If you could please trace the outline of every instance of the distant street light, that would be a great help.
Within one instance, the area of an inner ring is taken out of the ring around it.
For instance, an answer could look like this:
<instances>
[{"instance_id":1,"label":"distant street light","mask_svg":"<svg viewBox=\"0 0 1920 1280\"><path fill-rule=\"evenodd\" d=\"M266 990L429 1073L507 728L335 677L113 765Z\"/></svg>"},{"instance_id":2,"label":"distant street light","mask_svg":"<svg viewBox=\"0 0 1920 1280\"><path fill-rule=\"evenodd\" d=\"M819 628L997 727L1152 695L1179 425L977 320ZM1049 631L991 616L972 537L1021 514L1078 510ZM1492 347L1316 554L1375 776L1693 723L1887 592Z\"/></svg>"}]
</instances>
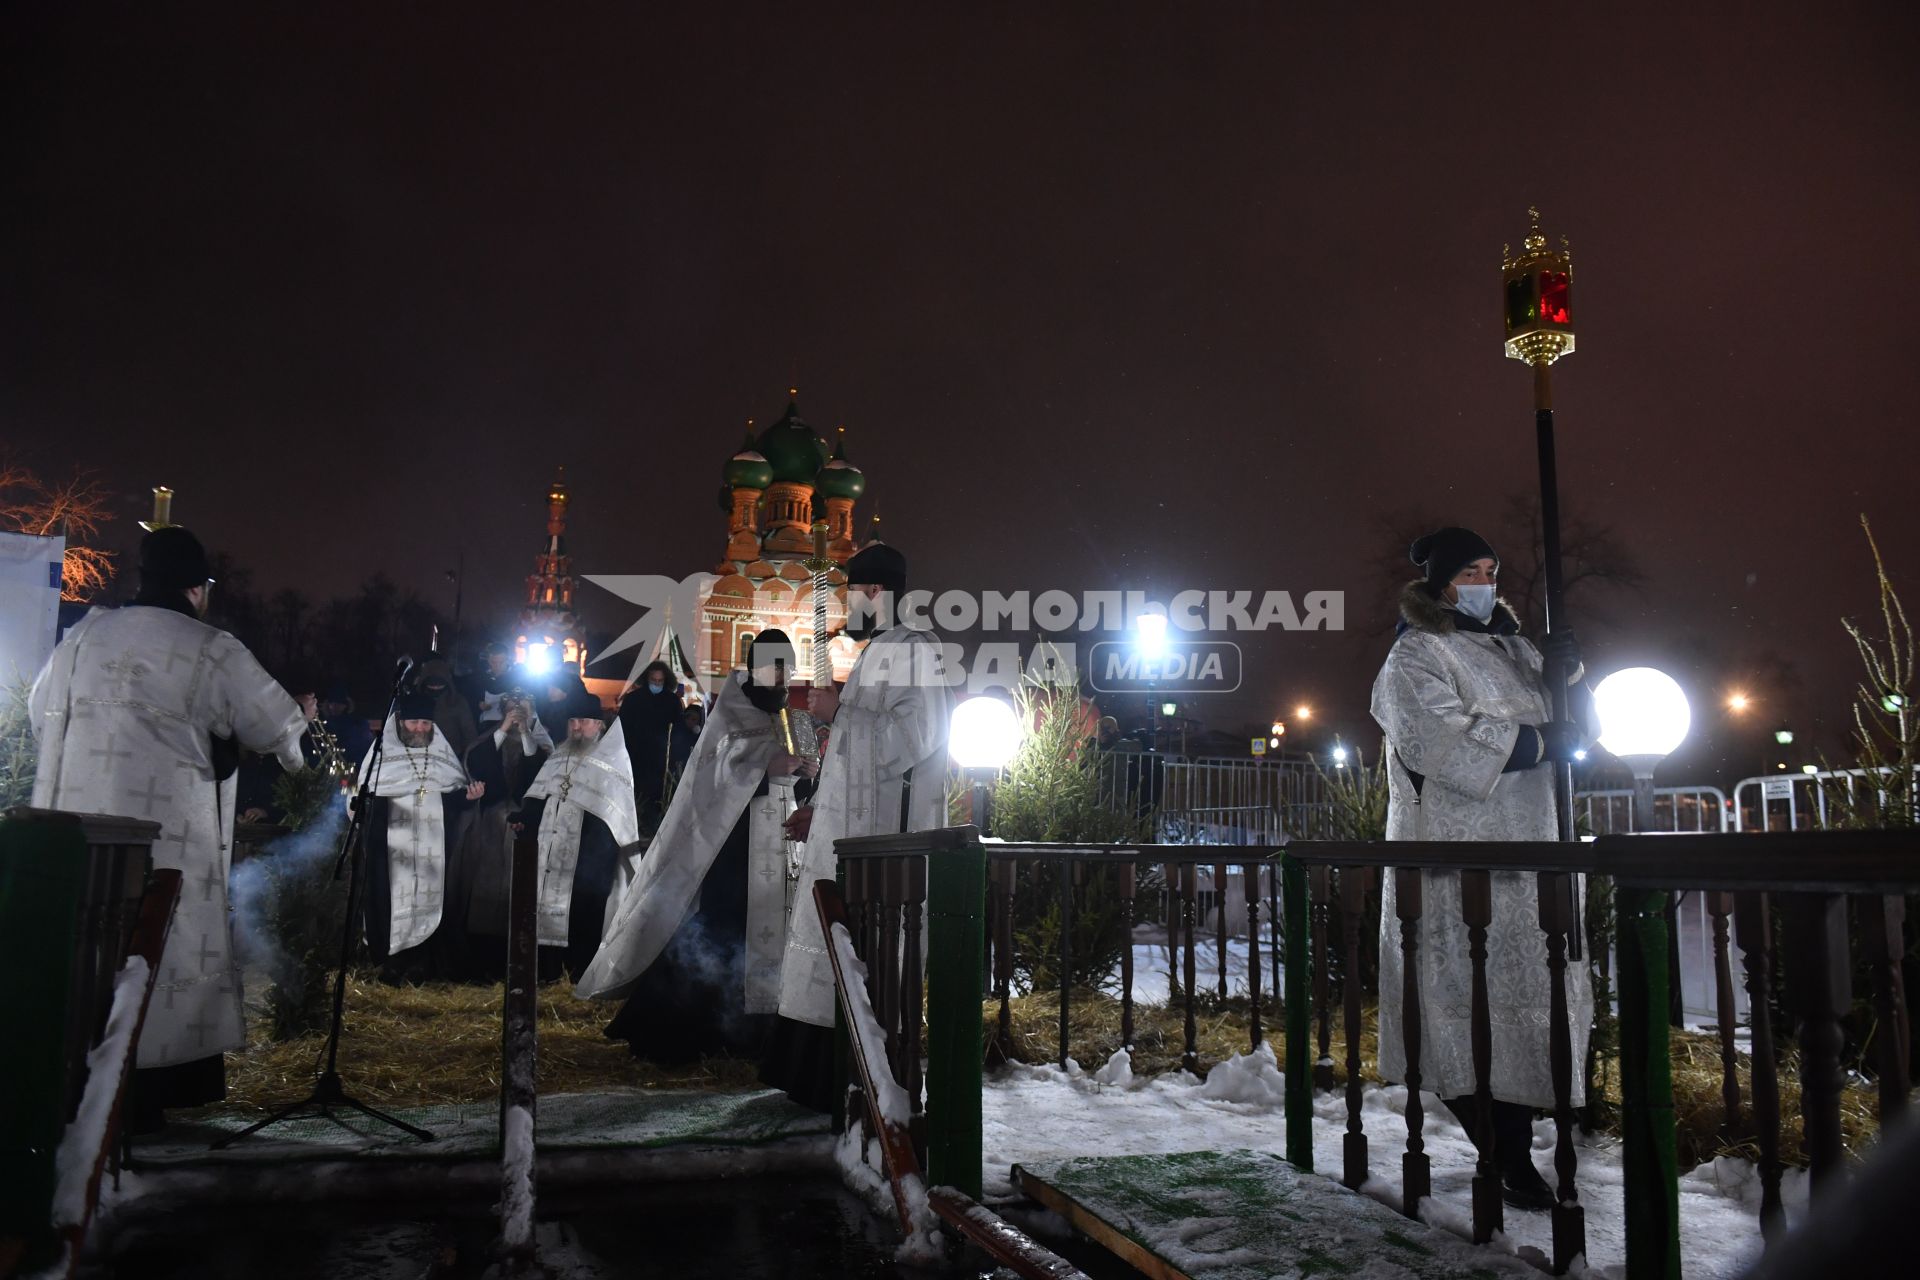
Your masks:
<instances>
[{"instance_id":1,"label":"distant street light","mask_svg":"<svg viewBox=\"0 0 1920 1280\"><path fill-rule=\"evenodd\" d=\"M1795 735L1791 729L1783 727L1774 732L1774 739L1778 745L1785 746L1793 744Z\"/></svg>"},{"instance_id":2,"label":"distant street light","mask_svg":"<svg viewBox=\"0 0 1920 1280\"><path fill-rule=\"evenodd\" d=\"M1801 766L1801 773L1808 775L1813 775L1818 773L1818 766L1810 763Z\"/></svg>"},{"instance_id":3,"label":"distant street light","mask_svg":"<svg viewBox=\"0 0 1920 1280\"><path fill-rule=\"evenodd\" d=\"M1168 650L1167 628L1168 620L1165 614L1155 613L1142 613L1135 619L1134 647L1143 658L1154 660L1164 657Z\"/></svg>"},{"instance_id":4,"label":"distant street light","mask_svg":"<svg viewBox=\"0 0 1920 1280\"><path fill-rule=\"evenodd\" d=\"M1728 709L1737 714L1744 713L1751 705L1749 697L1744 693L1737 692L1729 696L1727 703Z\"/></svg>"},{"instance_id":5,"label":"distant street light","mask_svg":"<svg viewBox=\"0 0 1920 1280\"><path fill-rule=\"evenodd\" d=\"M1296 719L1304 721L1311 719L1313 713L1311 707L1305 704L1301 704L1294 709L1294 714Z\"/></svg>"}]
</instances>

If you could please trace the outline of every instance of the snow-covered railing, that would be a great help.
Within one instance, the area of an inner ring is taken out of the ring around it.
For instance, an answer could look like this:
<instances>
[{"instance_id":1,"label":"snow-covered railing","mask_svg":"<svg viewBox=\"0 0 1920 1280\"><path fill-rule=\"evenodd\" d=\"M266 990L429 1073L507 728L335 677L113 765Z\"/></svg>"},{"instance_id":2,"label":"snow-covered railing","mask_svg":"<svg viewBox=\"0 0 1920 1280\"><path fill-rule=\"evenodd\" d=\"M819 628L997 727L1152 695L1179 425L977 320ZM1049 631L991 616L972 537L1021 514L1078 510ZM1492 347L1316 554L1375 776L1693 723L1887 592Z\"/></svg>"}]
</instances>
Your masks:
<instances>
[{"instance_id":1,"label":"snow-covered railing","mask_svg":"<svg viewBox=\"0 0 1920 1280\"><path fill-rule=\"evenodd\" d=\"M1327 974L1362 975L1384 936L1395 939L1402 969L1402 1027L1409 1071L1400 1206L1417 1217L1432 1185L1420 1104L1421 966L1424 871L1458 875L1463 955L1446 958L1470 976L1473 1087L1463 1105L1477 1150L1470 1234L1483 1243L1502 1230L1502 1184L1490 1125L1494 1043L1486 958L1496 883L1523 876L1537 900L1552 1001L1548 1052L1558 1138L1554 1158L1553 1269L1571 1270L1586 1252L1571 1103L1576 1069L1565 977L1590 944L1577 904L1576 877L1607 877L1614 887L1625 1163L1624 1211L1629 1275L1678 1275L1676 1146L1668 1018L1667 898L1674 889L1697 893L1713 923L1721 993L1722 1128L1759 1148L1760 1228L1770 1242L1783 1228L1775 975L1784 972L1799 1060L1802 1126L1816 1208L1844 1185L1840 1109L1850 1000L1849 907L1853 912L1878 1024L1864 1066L1876 1076L1883 1124L1907 1104L1909 1027L1899 965L1905 949L1905 895L1920 892L1920 867L1911 856L1911 834L1896 832L1620 835L1583 843L1293 842L1284 849L1018 844L979 840L970 827L840 842L842 877L870 902L862 947L894 971L873 981L894 1060L908 1079L919 1018L918 947L908 942L918 873L969 855L985 860L991 889L980 929L1000 1010L988 1055L1011 1052L1007 982L1015 967L1011 886L1058 887L1060 954L1048 958L1058 975L1073 975L1073 910L1095 884L1116 892L1130 930L1135 886L1150 874L1168 885L1174 993L1188 1001L1185 1065L1194 1068L1195 881L1209 867L1216 884L1243 876L1250 936L1244 949L1253 1045L1261 1040L1261 936L1283 940L1287 1159L1311 1169L1313 1092L1333 1067ZM1347 1075L1347 1119L1340 1181L1356 1189L1373 1180L1362 1113L1362 1039L1372 1028L1359 980L1344 980L1341 1001ZM928 1023L948 1024L951 1047L978 1009L980 951L936 943L929 955ZM1742 1106L1727 955L1735 943L1742 953L1750 1014L1751 1105ZM923 1117L914 1094L910 1125L934 1134L974 1124L931 1095ZM1382 931L1366 923L1383 875L1394 876L1394 914ZM950 966L971 975L970 996L946 1001L939 992ZM1067 1059L1071 981L1062 982L1059 1059ZM1123 1002L1133 996L1132 951L1121 951Z\"/></svg>"},{"instance_id":2,"label":"snow-covered railing","mask_svg":"<svg viewBox=\"0 0 1920 1280\"><path fill-rule=\"evenodd\" d=\"M120 1105L137 1035L180 887L178 871L149 872L151 846L159 833L158 823L114 817L16 808L0 826L0 962L15 978L0 994L0 1023L7 1038L0 1065L0 1221L0 1273L19 1263L56 1276L70 1272L96 1203L101 1176L116 1147Z\"/></svg>"},{"instance_id":3,"label":"snow-covered railing","mask_svg":"<svg viewBox=\"0 0 1920 1280\"><path fill-rule=\"evenodd\" d=\"M1628 1274L1679 1274L1673 1093L1668 1038L1667 896L1674 889L1703 890L1724 921L1729 908L1745 960L1751 1018L1755 1136L1763 1191L1759 1225L1771 1241L1783 1227L1772 975L1784 966L1800 1052L1801 1116L1816 1205L1844 1185L1840 1113L1846 1016L1851 1004L1847 906L1855 904L1879 1023L1878 1084L1883 1123L1907 1104L1909 1025L1899 966L1904 953L1904 895L1920 890L1908 832L1785 833L1762 838L1730 834L1609 836L1578 845L1477 842L1296 842L1287 849L1286 862L1330 869L1346 884L1384 869L1394 876L1403 969L1403 1035L1409 1069L1402 1205L1413 1215L1430 1185L1418 1102L1421 1022L1418 948L1423 870L1458 874L1472 985L1471 1034L1478 1122L1470 1126L1479 1154L1473 1193L1473 1238L1488 1241L1501 1227L1500 1175L1494 1160L1489 1087L1493 1047L1485 965L1494 875L1533 874L1552 985L1551 1072L1556 1103L1554 1267L1563 1272L1584 1254L1584 1217L1576 1187L1571 1038L1564 982L1569 944L1581 931L1572 911L1574 874L1610 876L1615 886ZM1358 1188L1369 1176L1357 1085L1360 1016L1350 991L1346 1023L1350 1079L1345 1184ZM1724 1128L1742 1130L1731 1040L1723 1039ZM1324 962L1302 939L1290 939L1288 969ZM1348 966L1358 955L1357 929L1346 928ZM1779 941L1770 932L1775 907L1785 927Z\"/></svg>"}]
</instances>

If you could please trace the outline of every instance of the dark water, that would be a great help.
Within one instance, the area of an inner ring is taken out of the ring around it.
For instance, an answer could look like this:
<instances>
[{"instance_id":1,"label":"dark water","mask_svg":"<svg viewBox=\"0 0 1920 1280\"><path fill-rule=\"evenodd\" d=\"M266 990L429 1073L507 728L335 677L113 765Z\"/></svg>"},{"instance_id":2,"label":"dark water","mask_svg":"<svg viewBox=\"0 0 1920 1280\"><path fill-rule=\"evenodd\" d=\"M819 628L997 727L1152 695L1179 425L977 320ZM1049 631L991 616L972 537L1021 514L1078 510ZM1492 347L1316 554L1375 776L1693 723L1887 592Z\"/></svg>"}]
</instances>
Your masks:
<instances>
[{"instance_id":1,"label":"dark water","mask_svg":"<svg viewBox=\"0 0 1920 1280\"><path fill-rule=\"evenodd\" d=\"M833 1180L766 1177L734 1181L621 1187L601 1193L542 1193L539 1238L541 1258L556 1276L572 1279L673 1276L784 1277L926 1277L942 1273L897 1269L890 1258L894 1243L859 1201ZM152 1280L461 1280L481 1277L489 1265L496 1221L483 1205L330 1204L212 1209L129 1226L112 1244L113 1255L86 1269L88 1277Z\"/></svg>"},{"instance_id":2,"label":"dark water","mask_svg":"<svg viewBox=\"0 0 1920 1280\"><path fill-rule=\"evenodd\" d=\"M891 1260L898 1236L834 1178L767 1176L732 1180L619 1186L597 1191L542 1190L537 1234L540 1261L551 1280L637 1280L644 1277L727 1277L731 1280L900 1277L906 1280L979 1280L992 1266L973 1249L938 1269L901 1267ZM497 1218L478 1197L457 1203L382 1201L204 1207L122 1223L104 1255L82 1268L86 1280L480 1280L492 1264ZM1044 1241L1098 1280L1137 1276L1135 1272L1088 1240Z\"/></svg>"}]
</instances>

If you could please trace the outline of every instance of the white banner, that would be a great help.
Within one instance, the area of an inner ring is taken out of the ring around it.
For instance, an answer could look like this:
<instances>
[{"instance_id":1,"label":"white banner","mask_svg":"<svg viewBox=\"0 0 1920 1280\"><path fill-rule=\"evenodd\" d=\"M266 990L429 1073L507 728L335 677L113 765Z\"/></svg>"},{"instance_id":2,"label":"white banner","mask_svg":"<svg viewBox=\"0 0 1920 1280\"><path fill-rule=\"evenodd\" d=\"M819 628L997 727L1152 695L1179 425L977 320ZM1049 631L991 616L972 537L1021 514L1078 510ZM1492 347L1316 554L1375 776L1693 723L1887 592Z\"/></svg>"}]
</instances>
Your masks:
<instances>
[{"instance_id":1,"label":"white banner","mask_svg":"<svg viewBox=\"0 0 1920 1280\"><path fill-rule=\"evenodd\" d=\"M34 679L55 647L65 538L0 532L0 687Z\"/></svg>"}]
</instances>

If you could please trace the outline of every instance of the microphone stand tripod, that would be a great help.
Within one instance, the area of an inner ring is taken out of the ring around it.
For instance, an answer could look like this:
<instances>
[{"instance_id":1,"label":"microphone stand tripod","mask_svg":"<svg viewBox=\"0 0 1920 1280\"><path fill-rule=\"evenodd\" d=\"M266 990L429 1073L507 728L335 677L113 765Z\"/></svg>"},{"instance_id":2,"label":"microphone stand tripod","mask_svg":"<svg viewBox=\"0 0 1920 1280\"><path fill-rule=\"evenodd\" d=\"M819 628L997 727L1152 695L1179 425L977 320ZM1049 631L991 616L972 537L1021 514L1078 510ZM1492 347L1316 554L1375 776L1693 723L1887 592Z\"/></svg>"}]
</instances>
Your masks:
<instances>
[{"instance_id":1,"label":"microphone stand tripod","mask_svg":"<svg viewBox=\"0 0 1920 1280\"><path fill-rule=\"evenodd\" d=\"M334 983L325 1064L309 1096L286 1105L250 1125L213 1143L212 1149L220 1149L282 1121L321 1117L345 1128L352 1128L335 1110L343 1107L427 1142L435 1140L433 1134L346 1094L336 1067L343 1024L346 978L351 957L364 852L362 837L374 780L378 776L383 757L384 725L393 723L401 687L413 666L405 662L391 690L386 717L350 808L350 820L335 862L334 879L338 880L343 864L348 870L348 890L339 956Z\"/></svg>"}]
</instances>

